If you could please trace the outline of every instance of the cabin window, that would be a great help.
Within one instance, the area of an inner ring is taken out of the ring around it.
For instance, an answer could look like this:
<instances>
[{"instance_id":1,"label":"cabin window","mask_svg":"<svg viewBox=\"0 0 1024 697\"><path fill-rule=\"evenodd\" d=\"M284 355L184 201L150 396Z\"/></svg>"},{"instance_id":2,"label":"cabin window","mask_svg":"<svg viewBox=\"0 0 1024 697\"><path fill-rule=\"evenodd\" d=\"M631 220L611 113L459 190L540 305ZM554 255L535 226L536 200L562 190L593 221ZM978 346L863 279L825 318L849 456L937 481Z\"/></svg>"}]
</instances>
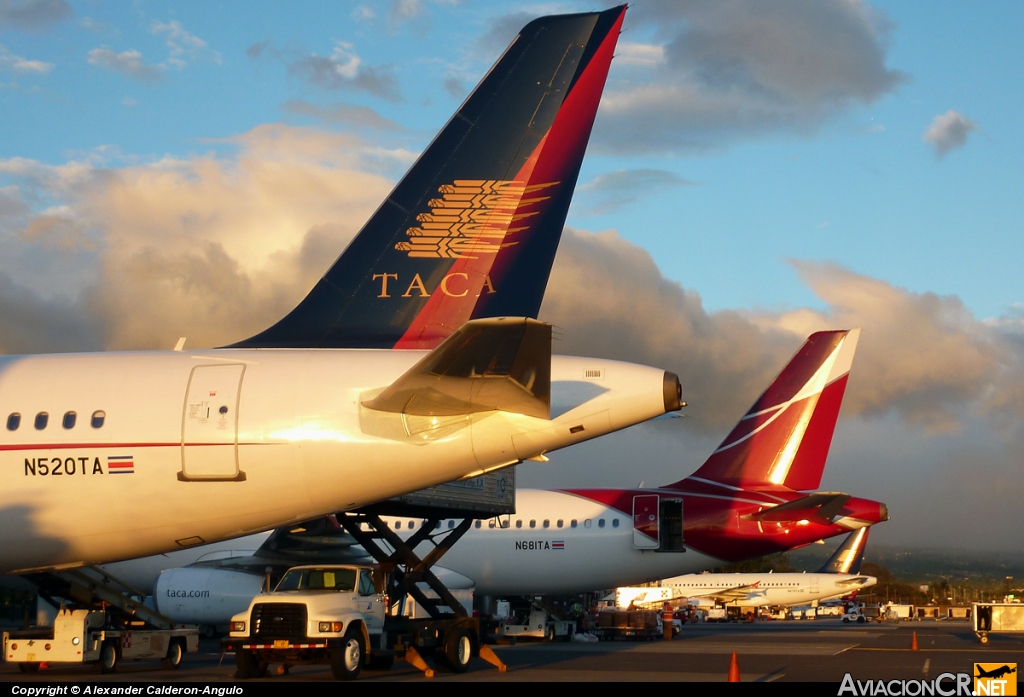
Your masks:
<instances>
[{"instance_id":1,"label":"cabin window","mask_svg":"<svg viewBox=\"0 0 1024 697\"><path fill-rule=\"evenodd\" d=\"M576 528L578 524L576 519L572 519L570 523L570 527L574 529Z\"/></svg>"},{"instance_id":2,"label":"cabin window","mask_svg":"<svg viewBox=\"0 0 1024 697\"><path fill-rule=\"evenodd\" d=\"M475 528L479 529L480 528L482 527L482 521L478 519L478 520L475 521Z\"/></svg>"},{"instance_id":3,"label":"cabin window","mask_svg":"<svg viewBox=\"0 0 1024 697\"><path fill-rule=\"evenodd\" d=\"M546 519L543 522L543 528L545 528L545 529L550 527L550 521Z\"/></svg>"},{"instance_id":4,"label":"cabin window","mask_svg":"<svg viewBox=\"0 0 1024 697\"><path fill-rule=\"evenodd\" d=\"M592 521L590 519L586 519L584 522L584 527L589 529L592 525Z\"/></svg>"},{"instance_id":5,"label":"cabin window","mask_svg":"<svg viewBox=\"0 0 1024 697\"><path fill-rule=\"evenodd\" d=\"M605 519L599 519L598 523L598 527L600 528L604 528L606 523Z\"/></svg>"},{"instance_id":6,"label":"cabin window","mask_svg":"<svg viewBox=\"0 0 1024 697\"><path fill-rule=\"evenodd\" d=\"M37 430L41 430L45 429L48 423L48 412L40 412L36 415L34 425Z\"/></svg>"},{"instance_id":7,"label":"cabin window","mask_svg":"<svg viewBox=\"0 0 1024 697\"><path fill-rule=\"evenodd\" d=\"M415 521L409 521L408 524L408 529L412 530L415 526Z\"/></svg>"},{"instance_id":8,"label":"cabin window","mask_svg":"<svg viewBox=\"0 0 1024 697\"><path fill-rule=\"evenodd\" d=\"M74 411L65 412L62 423L64 429L73 429L76 423L77 415Z\"/></svg>"},{"instance_id":9,"label":"cabin window","mask_svg":"<svg viewBox=\"0 0 1024 697\"><path fill-rule=\"evenodd\" d=\"M562 528L563 526L563 520L559 519L556 523L557 528Z\"/></svg>"},{"instance_id":10,"label":"cabin window","mask_svg":"<svg viewBox=\"0 0 1024 697\"><path fill-rule=\"evenodd\" d=\"M515 525L516 528L522 528L523 524L523 522L521 519L517 519Z\"/></svg>"},{"instance_id":11,"label":"cabin window","mask_svg":"<svg viewBox=\"0 0 1024 697\"><path fill-rule=\"evenodd\" d=\"M448 521L448 525L446 526L450 529L453 529L455 526L455 522L453 519Z\"/></svg>"},{"instance_id":12,"label":"cabin window","mask_svg":"<svg viewBox=\"0 0 1024 697\"><path fill-rule=\"evenodd\" d=\"M442 525L442 523L441 521L437 521L435 525L435 529L441 529Z\"/></svg>"},{"instance_id":13,"label":"cabin window","mask_svg":"<svg viewBox=\"0 0 1024 697\"><path fill-rule=\"evenodd\" d=\"M21 417L20 413L15 412L9 415L7 421L7 430L12 431L17 430L20 425Z\"/></svg>"},{"instance_id":14,"label":"cabin window","mask_svg":"<svg viewBox=\"0 0 1024 697\"><path fill-rule=\"evenodd\" d=\"M529 526L531 529L536 528L536 520L531 520L529 524Z\"/></svg>"},{"instance_id":15,"label":"cabin window","mask_svg":"<svg viewBox=\"0 0 1024 697\"><path fill-rule=\"evenodd\" d=\"M617 519L613 519L612 524L612 526L616 528L619 527L619 522L621 522Z\"/></svg>"},{"instance_id":16,"label":"cabin window","mask_svg":"<svg viewBox=\"0 0 1024 697\"><path fill-rule=\"evenodd\" d=\"M396 529L401 529L402 527L402 522L400 521L396 521L395 526Z\"/></svg>"},{"instance_id":17,"label":"cabin window","mask_svg":"<svg viewBox=\"0 0 1024 697\"><path fill-rule=\"evenodd\" d=\"M496 527L496 523L495 519L490 519L488 522L488 527L490 528L494 528Z\"/></svg>"},{"instance_id":18,"label":"cabin window","mask_svg":"<svg viewBox=\"0 0 1024 697\"><path fill-rule=\"evenodd\" d=\"M105 417L105 411L101 410L98 410L93 412L91 419L91 426L96 429L100 428L104 425Z\"/></svg>"}]
</instances>

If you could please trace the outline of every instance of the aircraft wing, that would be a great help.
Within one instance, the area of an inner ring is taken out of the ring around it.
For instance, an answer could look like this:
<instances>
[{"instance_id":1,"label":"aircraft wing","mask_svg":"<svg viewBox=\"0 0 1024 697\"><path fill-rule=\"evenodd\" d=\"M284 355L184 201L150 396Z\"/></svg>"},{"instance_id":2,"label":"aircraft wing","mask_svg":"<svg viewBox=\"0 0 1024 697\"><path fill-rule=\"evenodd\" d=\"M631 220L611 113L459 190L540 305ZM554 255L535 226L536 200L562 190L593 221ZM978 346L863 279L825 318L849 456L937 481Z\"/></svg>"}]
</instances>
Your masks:
<instances>
[{"instance_id":1,"label":"aircraft wing","mask_svg":"<svg viewBox=\"0 0 1024 697\"><path fill-rule=\"evenodd\" d=\"M424 416L451 416L487 411L503 411L550 419L551 325L526 318L506 318L470 320L377 396L362 403L367 408L379 411Z\"/></svg>"},{"instance_id":2,"label":"aircraft wing","mask_svg":"<svg viewBox=\"0 0 1024 697\"><path fill-rule=\"evenodd\" d=\"M817 522L825 524L831 524L833 520L840 512L845 503L851 498L849 494L834 492L818 492L743 517L749 520L755 520L765 522L794 522L813 519Z\"/></svg>"},{"instance_id":3,"label":"aircraft wing","mask_svg":"<svg viewBox=\"0 0 1024 697\"><path fill-rule=\"evenodd\" d=\"M753 593L761 592L757 583L753 584L745 584L730 588L714 591L697 597L711 598L718 603L726 604L746 599Z\"/></svg>"}]
</instances>

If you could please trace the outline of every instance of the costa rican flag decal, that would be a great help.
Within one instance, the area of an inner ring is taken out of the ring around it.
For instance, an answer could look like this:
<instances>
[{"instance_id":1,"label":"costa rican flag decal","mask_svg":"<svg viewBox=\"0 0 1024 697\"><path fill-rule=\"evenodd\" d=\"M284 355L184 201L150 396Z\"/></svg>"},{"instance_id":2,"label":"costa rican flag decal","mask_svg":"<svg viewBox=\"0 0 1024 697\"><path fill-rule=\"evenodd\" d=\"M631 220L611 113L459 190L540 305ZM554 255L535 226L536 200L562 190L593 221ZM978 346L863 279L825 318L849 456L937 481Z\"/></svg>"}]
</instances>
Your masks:
<instances>
[{"instance_id":1,"label":"costa rican flag decal","mask_svg":"<svg viewBox=\"0 0 1024 697\"><path fill-rule=\"evenodd\" d=\"M551 545L553 550L564 550L564 541L552 541Z\"/></svg>"},{"instance_id":2,"label":"costa rican flag decal","mask_svg":"<svg viewBox=\"0 0 1024 697\"><path fill-rule=\"evenodd\" d=\"M132 454L123 456L107 456L108 474L134 474L134 463Z\"/></svg>"}]
</instances>

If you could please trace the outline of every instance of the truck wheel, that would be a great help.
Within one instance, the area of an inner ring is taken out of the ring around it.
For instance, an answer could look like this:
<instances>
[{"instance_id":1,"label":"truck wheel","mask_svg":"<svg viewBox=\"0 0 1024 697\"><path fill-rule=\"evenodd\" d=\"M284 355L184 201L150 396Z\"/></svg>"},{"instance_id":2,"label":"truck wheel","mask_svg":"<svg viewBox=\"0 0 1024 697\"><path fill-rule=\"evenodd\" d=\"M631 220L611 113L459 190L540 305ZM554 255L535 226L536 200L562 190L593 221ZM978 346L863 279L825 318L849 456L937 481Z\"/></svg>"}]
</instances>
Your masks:
<instances>
[{"instance_id":1,"label":"truck wheel","mask_svg":"<svg viewBox=\"0 0 1024 697\"><path fill-rule=\"evenodd\" d=\"M239 679L260 678L266 675L268 664L258 660L252 651L248 649L238 648L236 651L236 677Z\"/></svg>"},{"instance_id":2,"label":"truck wheel","mask_svg":"<svg viewBox=\"0 0 1024 697\"><path fill-rule=\"evenodd\" d=\"M100 667L101 673L106 674L114 673L117 667L118 659L117 647L112 641L103 642L100 655Z\"/></svg>"},{"instance_id":3,"label":"truck wheel","mask_svg":"<svg viewBox=\"0 0 1024 697\"><path fill-rule=\"evenodd\" d=\"M330 665L335 678L341 680L353 680L357 678L361 670L365 655L362 634L358 625L350 625L343 638L340 647L330 649Z\"/></svg>"},{"instance_id":4,"label":"truck wheel","mask_svg":"<svg viewBox=\"0 0 1024 697\"><path fill-rule=\"evenodd\" d=\"M179 667L183 659L184 649L180 639L173 639L169 644L166 657L162 659L162 664L163 668L173 670Z\"/></svg>"},{"instance_id":5,"label":"truck wheel","mask_svg":"<svg viewBox=\"0 0 1024 697\"><path fill-rule=\"evenodd\" d=\"M445 633L442 650L436 655L436 662L443 664L443 667L456 673L465 673L468 669L474 650L472 634L464 629L456 627Z\"/></svg>"},{"instance_id":6,"label":"truck wheel","mask_svg":"<svg viewBox=\"0 0 1024 697\"><path fill-rule=\"evenodd\" d=\"M545 642L553 642L555 639L555 630L553 625L549 625L545 631Z\"/></svg>"}]
</instances>

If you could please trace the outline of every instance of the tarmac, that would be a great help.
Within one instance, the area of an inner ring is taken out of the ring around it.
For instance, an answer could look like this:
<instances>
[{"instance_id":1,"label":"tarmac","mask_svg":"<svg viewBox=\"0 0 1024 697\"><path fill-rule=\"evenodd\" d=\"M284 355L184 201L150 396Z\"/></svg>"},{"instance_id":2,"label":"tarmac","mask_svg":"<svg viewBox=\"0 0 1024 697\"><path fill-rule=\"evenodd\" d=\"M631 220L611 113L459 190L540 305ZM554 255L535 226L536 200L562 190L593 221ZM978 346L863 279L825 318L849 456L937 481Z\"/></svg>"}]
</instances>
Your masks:
<instances>
[{"instance_id":1,"label":"tarmac","mask_svg":"<svg viewBox=\"0 0 1024 697\"><path fill-rule=\"evenodd\" d=\"M671 681L676 682L721 682L726 680L732 653L736 652L742 682L815 682L840 684L848 672L854 680L931 680L943 673L973 673L973 663L1024 663L1024 634L991 634L989 644L982 647L966 621L922 621L874 624L845 624L834 618L816 620L684 625L682 633L671 641L555 642L492 646L495 653L508 667L504 673L477 658L465 674L438 673L432 680L402 661L386 672L363 671L359 682L423 681L428 682L496 681L593 682ZM334 680L327 666L293 666L287 674L277 674L273 665L266 679L235 681L234 655L221 655L218 642L203 640L197 653L187 654L179 670L163 670L159 661L121 662L115 674L102 675L92 666L57 664L33 674L22 674L16 666L0 662L0 680L19 683L82 684L130 682L149 685L197 683L241 685L247 695L289 682ZM910 650L915 632L919 650Z\"/></svg>"}]
</instances>

